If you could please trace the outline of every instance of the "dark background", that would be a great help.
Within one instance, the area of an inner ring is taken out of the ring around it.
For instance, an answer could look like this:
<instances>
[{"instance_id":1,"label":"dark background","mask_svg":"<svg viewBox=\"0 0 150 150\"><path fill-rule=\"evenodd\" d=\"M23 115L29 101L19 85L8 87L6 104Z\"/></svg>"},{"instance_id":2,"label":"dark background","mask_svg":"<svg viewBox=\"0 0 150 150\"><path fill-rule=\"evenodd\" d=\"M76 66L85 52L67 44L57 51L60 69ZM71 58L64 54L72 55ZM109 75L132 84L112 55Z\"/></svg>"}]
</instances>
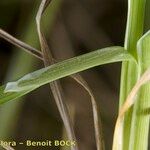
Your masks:
<instances>
[{"instance_id":1,"label":"dark background","mask_svg":"<svg viewBox=\"0 0 150 150\"><path fill-rule=\"evenodd\" d=\"M62 60L92 51L97 49L114 45L118 45L123 46L125 33L127 10L127 0L63 0L59 6L57 13L54 14L53 24L46 29L47 40L55 58ZM44 86L35 91L34 91L21 100L16 100L0 106L0 139L14 140L21 141L28 139L39 140L52 139L62 139L63 131L63 124L48 86ZM113 131L117 115L119 91L120 71L121 64L117 63L98 67L82 72L81 74L89 84L94 93L99 106L103 125L103 129L106 147L106 150L110 150L112 145ZM38 48L40 43L36 42L37 34L32 30L36 30L35 23L35 15L37 11L36 5L40 4L40 0L0 0L0 27L2 28L14 36ZM68 106L74 120L74 125L76 134L79 144L81 150L92 150L96 149L95 144L93 125L92 112L89 96L83 88L74 81L68 77L61 80L61 81ZM5 41L0 38L0 83L3 84L9 81L14 80L27 73L43 67L41 62ZM20 150L27 149L24 146L19 146L15 149ZM47 17L46 19L47 25L50 18ZM52 147L51 149L58 149L58 147L56 148ZM34 148L38 150L42 148Z\"/></svg>"}]
</instances>

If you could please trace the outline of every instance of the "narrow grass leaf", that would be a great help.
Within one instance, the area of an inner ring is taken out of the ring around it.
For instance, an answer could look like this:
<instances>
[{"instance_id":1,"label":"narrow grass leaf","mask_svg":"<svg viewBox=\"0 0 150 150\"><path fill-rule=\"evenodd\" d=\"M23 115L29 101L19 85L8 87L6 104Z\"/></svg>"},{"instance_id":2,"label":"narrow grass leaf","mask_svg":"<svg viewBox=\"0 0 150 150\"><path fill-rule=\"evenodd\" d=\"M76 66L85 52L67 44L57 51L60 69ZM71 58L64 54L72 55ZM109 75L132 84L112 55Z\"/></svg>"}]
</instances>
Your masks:
<instances>
[{"instance_id":1,"label":"narrow grass leaf","mask_svg":"<svg viewBox=\"0 0 150 150\"><path fill-rule=\"evenodd\" d=\"M79 72L93 67L96 66L110 63L122 61L134 61L134 58L126 51L121 47L108 47L110 48L106 48L92 52L76 57L57 63L46 68L41 69L26 75L20 79L15 82L11 82L6 85L1 87L0 94L0 103L3 103L13 99L15 99L24 95L43 85L56 80Z\"/></svg>"},{"instance_id":2,"label":"narrow grass leaf","mask_svg":"<svg viewBox=\"0 0 150 150\"><path fill-rule=\"evenodd\" d=\"M121 47L108 47L110 48L105 48L101 50L99 50L86 54L76 57L63 61L42 69L36 71L28 74L23 77L17 81L15 82L11 82L6 85L5 92L19 92L27 90L33 88L35 89L43 85L72 74L91 68L95 66L111 63L115 62L124 61L134 60L132 56L126 51Z\"/></svg>"}]
</instances>

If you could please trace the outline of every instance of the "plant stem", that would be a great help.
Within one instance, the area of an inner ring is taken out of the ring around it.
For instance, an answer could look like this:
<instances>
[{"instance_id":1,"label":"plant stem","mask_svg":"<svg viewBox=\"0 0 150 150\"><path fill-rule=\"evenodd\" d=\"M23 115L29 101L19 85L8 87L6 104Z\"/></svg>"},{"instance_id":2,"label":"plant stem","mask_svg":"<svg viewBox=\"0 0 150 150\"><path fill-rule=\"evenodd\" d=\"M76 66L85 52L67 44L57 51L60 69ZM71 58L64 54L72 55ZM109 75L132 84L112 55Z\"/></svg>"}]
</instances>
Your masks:
<instances>
[{"instance_id":1,"label":"plant stem","mask_svg":"<svg viewBox=\"0 0 150 150\"><path fill-rule=\"evenodd\" d=\"M145 31L149 30L150 24L150 18L149 20L150 16L150 1L146 1L146 8L145 21Z\"/></svg>"},{"instance_id":2,"label":"plant stem","mask_svg":"<svg viewBox=\"0 0 150 150\"><path fill-rule=\"evenodd\" d=\"M148 142L149 126L149 117L150 99L150 94L149 96L150 90L150 85L148 84L144 85L140 90L138 100L134 107L132 120L131 129L132 129L130 137L131 140L130 141L129 149L132 150L147 150L148 146ZM142 36L142 45L139 47L138 48L139 61L141 72L140 76L141 75L149 68L150 64L149 60L150 58L150 51L149 53L150 45L150 37L148 37L144 36L143 38Z\"/></svg>"},{"instance_id":3,"label":"plant stem","mask_svg":"<svg viewBox=\"0 0 150 150\"><path fill-rule=\"evenodd\" d=\"M64 97L63 90L59 81L55 81L50 83L50 87L59 111L61 117L63 121L64 125L66 129L67 135L69 140L72 141L74 140L77 141L76 138L74 131L73 125L71 120L67 106L64 100ZM45 10L48 5L49 3L50 5L51 0L42 0L40 5L36 16L36 20L37 30L39 38L41 49L43 56L44 61L43 62L45 67L49 66L55 63L54 58L53 60L52 52L51 52L45 37L41 29L41 22L42 14L43 14ZM71 147L71 150L78 150L78 146L76 143L76 145Z\"/></svg>"},{"instance_id":4,"label":"plant stem","mask_svg":"<svg viewBox=\"0 0 150 150\"><path fill-rule=\"evenodd\" d=\"M137 52L136 48L137 42L142 35L143 33L144 18L145 6L145 0L129 0L128 3L128 16L126 33L125 44L124 46L126 50L128 50L137 60ZM124 101L134 85L138 79L140 74L140 70L138 65L133 62L123 62L122 66L121 81L120 101L120 108L124 102ZM130 143L134 143L133 139L130 139L130 135L135 136L133 132L132 134L131 127L132 118L134 118L133 107L126 113L124 120L123 139L123 145L122 149L124 150L128 150L130 146ZM140 140L143 141L143 139ZM143 149L141 150L146 150L144 149Z\"/></svg>"}]
</instances>

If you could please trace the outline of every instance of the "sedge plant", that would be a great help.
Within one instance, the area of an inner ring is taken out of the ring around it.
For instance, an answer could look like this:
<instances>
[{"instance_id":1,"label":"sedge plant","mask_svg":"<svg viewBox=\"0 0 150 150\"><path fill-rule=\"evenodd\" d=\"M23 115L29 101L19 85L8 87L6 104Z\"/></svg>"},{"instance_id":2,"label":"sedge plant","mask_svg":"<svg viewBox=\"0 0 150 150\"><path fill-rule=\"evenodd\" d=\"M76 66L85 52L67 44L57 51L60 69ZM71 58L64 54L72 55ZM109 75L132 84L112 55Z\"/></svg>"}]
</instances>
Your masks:
<instances>
[{"instance_id":1,"label":"sedge plant","mask_svg":"<svg viewBox=\"0 0 150 150\"><path fill-rule=\"evenodd\" d=\"M19 43L19 41L15 41L19 46L35 56L41 60L45 60L46 67L28 74L16 81L10 82L0 87L0 105L10 100L13 100L27 94L36 89L44 85L52 82L64 77L69 76L93 67L110 63L122 62L121 82L120 86L121 88L120 93L119 108L119 112L115 128L113 143L113 150L147 150L148 148L149 117L150 97L149 95L150 91L150 84L149 86L150 74L150 32L144 33L144 21L145 12L146 0L128 0L128 14L124 48L121 46L116 46L108 47L93 51L84 55L78 56L59 62L53 64L47 63L48 59L44 56L45 54L30 46L24 43ZM37 27L40 41L42 49L46 50L47 44L45 38L42 33L40 27L40 23L41 15L49 2L48 0L43 6L43 10L39 10L39 14L37 17ZM81 83L85 87L86 87L82 80L80 81L77 77L77 81ZM98 150L104 149L104 146L97 146ZM94 130L98 132L100 130Z\"/></svg>"}]
</instances>

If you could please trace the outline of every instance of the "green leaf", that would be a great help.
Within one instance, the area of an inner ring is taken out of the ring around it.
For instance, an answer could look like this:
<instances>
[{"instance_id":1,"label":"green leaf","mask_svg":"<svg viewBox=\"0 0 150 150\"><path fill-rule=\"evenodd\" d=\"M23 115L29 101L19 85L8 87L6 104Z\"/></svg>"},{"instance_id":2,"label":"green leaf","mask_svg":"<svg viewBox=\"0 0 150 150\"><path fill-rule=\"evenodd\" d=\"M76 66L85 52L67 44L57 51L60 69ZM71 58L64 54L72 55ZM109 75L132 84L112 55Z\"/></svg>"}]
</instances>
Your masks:
<instances>
[{"instance_id":1,"label":"green leaf","mask_svg":"<svg viewBox=\"0 0 150 150\"><path fill-rule=\"evenodd\" d=\"M7 101L15 99L20 97L28 93L30 91L28 90L29 91L16 92L12 92L4 93L5 87L6 86L1 86L0 89L0 104L7 102Z\"/></svg>"},{"instance_id":2,"label":"green leaf","mask_svg":"<svg viewBox=\"0 0 150 150\"><path fill-rule=\"evenodd\" d=\"M3 103L13 99L15 99L24 95L43 85L56 80L70 75L96 66L115 62L124 61L128 61L130 60L135 61L135 60L128 52L124 50L124 48L117 46L113 46L115 47L110 47L101 49L76 57L57 63L46 68L41 69L26 75L20 79L15 82L13 82L7 83L5 87L3 85L0 89L0 103Z\"/></svg>"}]
</instances>

